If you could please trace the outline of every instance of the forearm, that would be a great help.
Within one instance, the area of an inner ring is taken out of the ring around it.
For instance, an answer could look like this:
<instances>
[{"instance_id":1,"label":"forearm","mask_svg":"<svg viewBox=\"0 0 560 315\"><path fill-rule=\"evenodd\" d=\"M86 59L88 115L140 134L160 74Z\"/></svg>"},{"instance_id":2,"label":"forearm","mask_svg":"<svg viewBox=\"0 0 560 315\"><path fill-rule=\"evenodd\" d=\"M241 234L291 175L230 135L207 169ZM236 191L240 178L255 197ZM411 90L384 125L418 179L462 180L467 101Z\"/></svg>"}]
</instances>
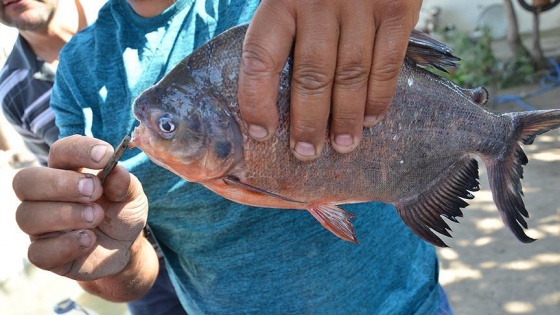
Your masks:
<instances>
[{"instance_id":1,"label":"forearm","mask_svg":"<svg viewBox=\"0 0 560 315\"><path fill-rule=\"evenodd\" d=\"M157 276L159 268L159 262L153 246L149 242L144 236L140 236L135 242L131 248L131 255L130 260L126 267L120 272L112 276L92 281L78 281L82 288L88 292L110 301L117 302L126 302L134 300L144 295L152 286Z\"/></svg>"}]
</instances>

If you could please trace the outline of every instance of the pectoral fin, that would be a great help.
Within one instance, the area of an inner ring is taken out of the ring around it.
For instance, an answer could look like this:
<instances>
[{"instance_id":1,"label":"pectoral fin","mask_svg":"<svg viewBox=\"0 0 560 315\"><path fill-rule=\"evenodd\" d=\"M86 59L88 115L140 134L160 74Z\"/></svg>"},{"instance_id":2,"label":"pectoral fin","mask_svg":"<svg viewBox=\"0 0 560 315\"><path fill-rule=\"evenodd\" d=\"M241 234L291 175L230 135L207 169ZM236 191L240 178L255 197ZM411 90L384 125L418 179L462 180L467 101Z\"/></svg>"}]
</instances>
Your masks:
<instances>
[{"instance_id":1,"label":"pectoral fin","mask_svg":"<svg viewBox=\"0 0 560 315\"><path fill-rule=\"evenodd\" d=\"M353 226L350 220L355 217L352 213L350 213L335 205L323 205L314 205L307 210L321 223L321 225L340 238L347 241L359 244L357 240Z\"/></svg>"},{"instance_id":2,"label":"pectoral fin","mask_svg":"<svg viewBox=\"0 0 560 315\"><path fill-rule=\"evenodd\" d=\"M239 178L236 176L232 175L228 175L223 178L224 182L229 185L240 187L253 192L266 195L272 197L280 199L286 201L297 203L305 203L300 201L285 197L265 190L245 183L241 182Z\"/></svg>"}]
</instances>

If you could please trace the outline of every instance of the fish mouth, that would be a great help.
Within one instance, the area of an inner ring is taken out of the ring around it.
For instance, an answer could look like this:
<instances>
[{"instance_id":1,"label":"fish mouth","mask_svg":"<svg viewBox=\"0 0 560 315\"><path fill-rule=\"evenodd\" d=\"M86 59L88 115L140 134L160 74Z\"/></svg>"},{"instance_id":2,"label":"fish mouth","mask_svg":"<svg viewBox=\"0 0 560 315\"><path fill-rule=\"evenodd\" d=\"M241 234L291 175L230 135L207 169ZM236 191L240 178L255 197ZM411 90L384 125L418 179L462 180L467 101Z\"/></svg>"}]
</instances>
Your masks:
<instances>
[{"instance_id":1,"label":"fish mouth","mask_svg":"<svg viewBox=\"0 0 560 315\"><path fill-rule=\"evenodd\" d=\"M142 145L144 142L146 131L143 124L141 123L139 127L134 128L134 129L131 134L131 138L129 143L128 146L129 149L137 148L141 149Z\"/></svg>"},{"instance_id":2,"label":"fish mouth","mask_svg":"<svg viewBox=\"0 0 560 315\"><path fill-rule=\"evenodd\" d=\"M131 139L129 143L129 148L131 149L137 147L141 149L141 145L146 137L146 127L148 114L147 113L147 104L137 99L133 106L133 114L136 119L140 122L139 126L135 127L131 134Z\"/></svg>"}]
</instances>

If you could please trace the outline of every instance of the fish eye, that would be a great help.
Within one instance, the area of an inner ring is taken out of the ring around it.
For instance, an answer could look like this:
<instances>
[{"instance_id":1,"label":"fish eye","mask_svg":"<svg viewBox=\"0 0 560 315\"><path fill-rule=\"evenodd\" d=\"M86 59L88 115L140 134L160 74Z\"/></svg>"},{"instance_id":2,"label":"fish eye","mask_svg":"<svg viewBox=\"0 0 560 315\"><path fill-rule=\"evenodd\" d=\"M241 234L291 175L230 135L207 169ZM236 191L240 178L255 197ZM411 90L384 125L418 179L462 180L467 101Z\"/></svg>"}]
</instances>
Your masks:
<instances>
[{"instance_id":1,"label":"fish eye","mask_svg":"<svg viewBox=\"0 0 560 315\"><path fill-rule=\"evenodd\" d=\"M159 128L162 132L166 133L170 133L174 132L176 128L175 123L174 123L172 118L168 116L164 116L160 118L159 119Z\"/></svg>"}]
</instances>

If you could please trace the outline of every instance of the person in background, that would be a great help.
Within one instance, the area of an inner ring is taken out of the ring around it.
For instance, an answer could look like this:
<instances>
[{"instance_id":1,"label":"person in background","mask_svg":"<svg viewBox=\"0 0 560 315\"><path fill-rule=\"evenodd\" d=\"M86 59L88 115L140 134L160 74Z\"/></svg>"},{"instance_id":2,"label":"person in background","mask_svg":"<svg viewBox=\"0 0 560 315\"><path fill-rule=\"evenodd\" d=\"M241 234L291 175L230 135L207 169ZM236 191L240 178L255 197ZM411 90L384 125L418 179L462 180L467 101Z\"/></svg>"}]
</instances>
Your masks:
<instances>
[{"instance_id":1,"label":"person in background","mask_svg":"<svg viewBox=\"0 0 560 315\"><path fill-rule=\"evenodd\" d=\"M15 129L23 138L26 145L35 156L40 164L46 165L50 145L58 139L59 131L55 124L53 111L49 106L50 97L56 70L59 60L59 52L72 36L90 24L96 19L98 10L105 1L46 0L48 1L22 0L20 1L3 1L0 5L0 23L18 29L18 36L12 50L5 63L0 73L0 100L3 112L6 118Z\"/></svg>"},{"instance_id":2,"label":"person in background","mask_svg":"<svg viewBox=\"0 0 560 315\"><path fill-rule=\"evenodd\" d=\"M77 33L95 21L99 10L106 1L102 0L77 1L73 0L49 0L43 1L27 0L5 1L0 3L0 22L19 31L13 48L0 73L0 100L3 112L9 122L22 137L25 144L41 165L46 166L50 147L59 137L59 130L55 123L55 115L49 104L56 71L59 61L59 53L63 46ZM157 314L162 310L175 310L177 314L181 314L182 310L166 271L163 267L153 290L140 299L130 302L128 306L132 314ZM159 305L164 302L168 305Z\"/></svg>"},{"instance_id":3,"label":"person in background","mask_svg":"<svg viewBox=\"0 0 560 315\"><path fill-rule=\"evenodd\" d=\"M438 263L434 248L417 237L405 226L392 206L374 202L346 206L347 210L358 214L361 246L338 240L304 212L255 208L233 203L196 184L189 183L154 164L139 150L128 150L103 187L97 177L80 169L100 170L108 163L115 145L138 124L132 116L132 102L137 95L157 82L188 54L214 36L238 24L251 22L244 46L239 85L239 101L254 138L266 142L273 132L278 71L294 46L294 69L292 87L292 148L297 158L308 162L319 156L328 119L331 113L336 125L331 136L342 153L352 151L358 143L362 127L375 123L388 106L404 56L409 35L417 20L421 1L398 0L342 1L265 0L261 1L111 0L101 10L96 24L74 38L63 50L51 105L55 111L62 138L51 148L49 168L20 171L14 179L14 190L23 203L16 215L19 227L33 239L29 249L30 260L39 267L78 281L85 290L112 301L128 301L144 294L153 285L160 262L142 232L147 221L163 251L166 264L182 305L189 314L350 314L452 314L443 291L438 284ZM85 107L92 108L92 138L82 136L88 131L82 114ZM55 222L52 217L66 218Z\"/></svg>"}]
</instances>

